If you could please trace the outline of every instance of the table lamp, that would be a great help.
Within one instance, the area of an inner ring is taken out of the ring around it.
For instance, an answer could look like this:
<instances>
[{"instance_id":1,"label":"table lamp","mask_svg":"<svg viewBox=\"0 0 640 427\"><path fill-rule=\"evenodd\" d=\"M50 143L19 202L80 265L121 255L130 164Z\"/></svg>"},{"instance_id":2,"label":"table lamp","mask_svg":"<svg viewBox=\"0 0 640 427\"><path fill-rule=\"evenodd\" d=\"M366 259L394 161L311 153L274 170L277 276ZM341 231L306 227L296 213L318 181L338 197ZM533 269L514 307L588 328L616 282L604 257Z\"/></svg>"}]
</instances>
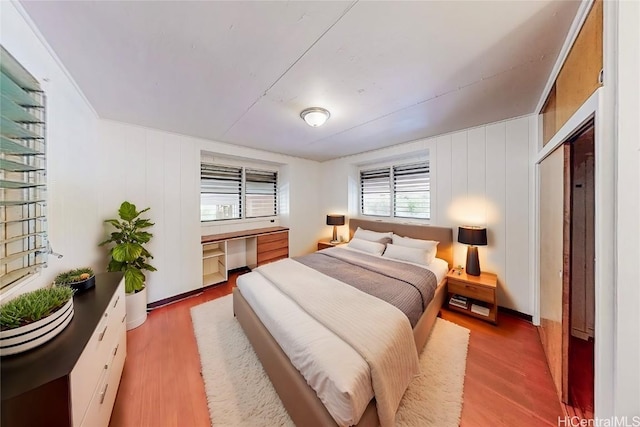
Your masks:
<instances>
[{"instance_id":1,"label":"table lamp","mask_svg":"<svg viewBox=\"0 0 640 427\"><path fill-rule=\"evenodd\" d=\"M333 236L331 242L332 243L336 243L338 242L337 233L337 226L341 226L345 224L345 215L327 215L326 220L326 224L328 225L332 225L333 227Z\"/></svg>"},{"instance_id":2,"label":"table lamp","mask_svg":"<svg viewBox=\"0 0 640 427\"><path fill-rule=\"evenodd\" d=\"M470 226L460 226L458 233L458 242L469 245L467 252L466 267L466 273L469 275L480 276L481 272L479 262L478 251L477 246L482 246L487 245L487 239L486 228Z\"/></svg>"}]
</instances>

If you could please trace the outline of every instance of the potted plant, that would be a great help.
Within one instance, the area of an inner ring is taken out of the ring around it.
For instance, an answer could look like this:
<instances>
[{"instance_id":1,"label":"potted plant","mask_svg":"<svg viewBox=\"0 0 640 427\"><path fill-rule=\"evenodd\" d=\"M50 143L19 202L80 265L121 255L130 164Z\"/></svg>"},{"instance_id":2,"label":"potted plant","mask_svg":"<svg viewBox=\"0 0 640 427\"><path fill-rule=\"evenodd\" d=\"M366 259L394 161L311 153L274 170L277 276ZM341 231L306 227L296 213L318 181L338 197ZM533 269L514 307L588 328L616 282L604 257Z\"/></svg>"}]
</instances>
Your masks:
<instances>
[{"instance_id":1,"label":"potted plant","mask_svg":"<svg viewBox=\"0 0 640 427\"><path fill-rule=\"evenodd\" d=\"M144 270L151 271L157 271L154 267L147 263L148 258L154 258L144 246L154 236L146 230L155 224L148 219L139 217L151 208L148 208L138 211L135 205L125 200L121 205L118 212L120 219L108 219L104 221L117 229L111 233L110 238L100 243L100 246L112 243L115 245L109 249L110 260L107 270L111 272L118 271L124 271L127 314L127 331L143 324L147 316L146 308L147 300Z\"/></svg>"},{"instance_id":2,"label":"potted plant","mask_svg":"<svg viewBox=\"0 0 640 427\"><path fill-rule=\"evenodd\" d=\"M74 290L67 286L55 286L48 288L44 288L23 294L0 306L0 356L6 356L26 351L43 344L58 335L70 322L74 314L73 299Z\"/></svg>"},{"instance_id":3,"label":"potted plant","mask_svg":"<svg viewBox=\"0 0 640 427\"><path fill-rule=\"evenodd\" d=\"M54 284L59 285L64 285L69 286L79 292L89 289L95 286L95 275L93 270L88 267L76 269L61 273L54 279Z\"/></svg>"}]
</instances>

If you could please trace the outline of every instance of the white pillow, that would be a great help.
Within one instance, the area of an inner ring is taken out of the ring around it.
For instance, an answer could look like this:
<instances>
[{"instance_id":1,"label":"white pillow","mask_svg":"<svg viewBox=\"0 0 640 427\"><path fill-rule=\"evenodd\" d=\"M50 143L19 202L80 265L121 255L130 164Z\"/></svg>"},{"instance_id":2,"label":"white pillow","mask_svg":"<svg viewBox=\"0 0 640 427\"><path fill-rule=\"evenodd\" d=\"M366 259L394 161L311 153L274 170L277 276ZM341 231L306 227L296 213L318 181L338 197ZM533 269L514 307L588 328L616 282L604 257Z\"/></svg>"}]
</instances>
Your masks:
<instances>
[{"instance_id":1,"label":"white pillow","mask_svg":"<svg viewBox=\"0 0 640 427\"><path fill-rule=\"evenodd\" d=\"M427 249L407 247L394 244L387 244L383 257L424 265L428 265L430 263L429 256L429 252Z\"/></svg>"},{"instance_id":2,"label":"white pillow","mask_svg":"<svg viewBox=\"0 0 640 427\"><path fill-rule=\"evenodd\" d=\"M363 229L358 227L353 237L356 238L374 242L377 242L385 244L391 242L393 233L391 232L376 232L368 230Z\"/></svg>"},{"instance_id":3,"label":"white pillow","mask_svg":"<svg viewBox=\"0 0 640 427\"><path fill-rule=\"evenodd\" d=\"M393 233L392 242L393 244L405 247L413 248L417 248L424 249L428 251L428 263L431 263L435 258L437 253L437 249L438 241L417 239L406 237L402 237Z\"/></svg>"},{"instance_id":4,"label":"white pillow","mask_svg":"<svg viewBox=\"0 0 640 427\"><path fill-rule=\"evenodd\" d=\"M377 242L369 241L359 238L354 237L348 244L349 247L355 249L371 254L377 255L381 255L385 250L385 244Z\"/></svg>"}]
</instances>

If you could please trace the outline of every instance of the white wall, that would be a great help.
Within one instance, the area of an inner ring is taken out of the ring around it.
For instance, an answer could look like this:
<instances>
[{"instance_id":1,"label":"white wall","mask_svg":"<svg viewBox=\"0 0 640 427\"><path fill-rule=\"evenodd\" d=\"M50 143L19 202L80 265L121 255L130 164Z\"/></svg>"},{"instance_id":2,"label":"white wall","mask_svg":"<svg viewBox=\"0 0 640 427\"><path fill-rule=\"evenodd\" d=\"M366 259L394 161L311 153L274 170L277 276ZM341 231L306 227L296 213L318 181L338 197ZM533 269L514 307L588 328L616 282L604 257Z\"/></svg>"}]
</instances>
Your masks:
<instances>
[{"instance_id":1,"label":"white wall","mask_svg":"<svg viewBox=\"0 0 640 427\"><path fill-rule=\"evenodd\" d=\"M498 273L499 286L499 304L527 314L533 314L532 283L531 279L530 228L533 218L530 214L530 177L537 122L534 115L486 125L453 133L330 161L322 163L322 204L325 213L343 213L353 217L358 215L358 165L374 163L390 158L413 158L417 155L429 154L431 173L431 194L432 216L429 224L453 227L455 240L458 225L485 225L488 230L489 246L480 248L480 263L483 270ZM465 265L466 247L456 243L454 251L454 263ZM340 234L347 235L347 226L340 227ZM328 237L332 229L325 226L323 233Z\"/></svg>"},{"instance_id":2,"label":"white wall","mask_svg":"<svg viewBox=\"0 0 640 427\"><path fill-rule=\"evenodd\" d=\"M49 219L48 224L49 238L55 251L65 255L62 259L49 257L49 267L43 270L39 276L20 289L21 292L49 284L58 273L73 268L84 266L97 266L101 256L96 246L102 234L99 226L100 218L97 210L98 202L101 196L94 171L96 167L98 144L96 127L97 116L48 47L22 10L12 2L2 1L0 5L0 32L2 45L29 71L40 81L47 98L47 140L48 186L47 191Z\"/></svg>"},{"instance_id":3,"label":"white wall","mask_svg":"<svg viewBox=\"0 0 640 427\"><path fill-rule=\"evenodd\" d=\"M98 133L100 166L98 187L102 189L99 210L101 218L114 217L120 204L125 198L140 208L150 207L149 217L156 223L152 230L154 237L148 247L155 258L152 263L159 270L148 274L149 302L153 302L201 287L202 265L200 235L279 225L265 220L246 222L229 222L200 226L200 195L199 178L201 151L257 162L267 162L280 165L279 181L281 214L279 224L290 227L290 255L295 256L314 251L320 217L319 200L315 196L318 190L319 163L288 156L189 137L107 120L100 120Z\"/></svg>"}]
</instances>

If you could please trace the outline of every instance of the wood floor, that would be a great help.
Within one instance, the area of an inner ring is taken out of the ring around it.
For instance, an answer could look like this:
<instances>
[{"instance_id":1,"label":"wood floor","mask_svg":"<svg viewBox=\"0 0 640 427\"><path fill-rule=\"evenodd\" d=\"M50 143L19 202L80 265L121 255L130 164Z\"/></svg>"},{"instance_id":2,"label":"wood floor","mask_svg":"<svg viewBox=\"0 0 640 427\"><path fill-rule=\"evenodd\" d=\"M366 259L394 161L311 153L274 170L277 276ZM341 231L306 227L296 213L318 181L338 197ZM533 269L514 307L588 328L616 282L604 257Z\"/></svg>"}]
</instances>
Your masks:
<instances>
[{"instance_id":1,"label":"wood floor","mask_svg":"<svg viewBox=\"0 0 640 427\"><path fill-rule=\"evenodd\" d=\"M191 427L210 426L210 421L203 383L200 373L200 363L190 316L191 307L230 293L236 278L234 274L228 283L205 291L201 294L152 311L144 325L128 333L126 362L110 424L111 427ZM510 315L500 313L498 327L443 308L442 317L471 330L464 390L464 399L461 427L484 426L557 426L558 417L562 412L545 359L537 332L530 323Z\"/></svg>"}]
</instances>

